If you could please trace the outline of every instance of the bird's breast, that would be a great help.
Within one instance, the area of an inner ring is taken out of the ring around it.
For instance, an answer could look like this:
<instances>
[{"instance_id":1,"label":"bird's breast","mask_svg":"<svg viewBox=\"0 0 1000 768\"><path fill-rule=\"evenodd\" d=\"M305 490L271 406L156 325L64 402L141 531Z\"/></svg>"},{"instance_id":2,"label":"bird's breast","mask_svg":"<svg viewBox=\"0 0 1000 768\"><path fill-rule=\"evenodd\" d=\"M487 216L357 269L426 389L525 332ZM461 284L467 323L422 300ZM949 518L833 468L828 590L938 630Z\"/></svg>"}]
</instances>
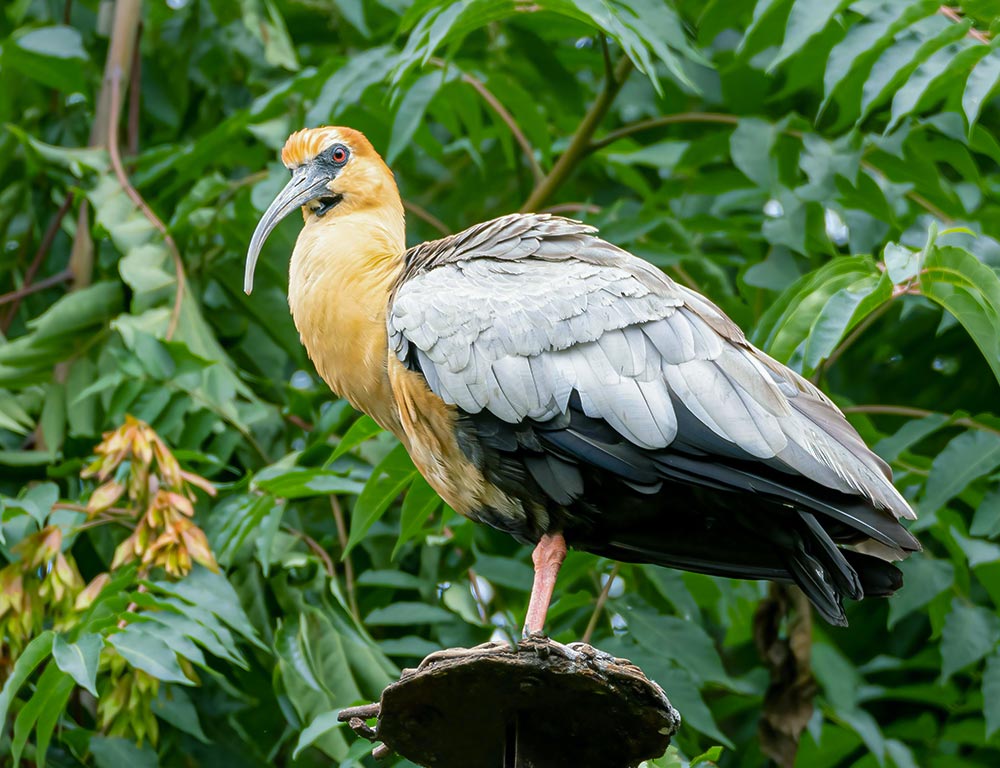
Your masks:
<instances>
[{"instance_id":1,"label":"bird's breast","mask_svg":"<svg viewBox=\"0 0 1000 768\"><path fill-rule=\"evenodd\" d=\"M357 241L350 231L308 226L301 233L291 260L289 287L289 305L303 344L318 372L334 392L345 398L356 408L370 415L382 426L399 434L399 419L388 380L386 315L389 291L399 267L391 257L371 249L372 240Z\"/></svg>"},{"instance_id":2,"label":"bird's breast","mask_svg":"<svg viewBox=\"0 0 1000 768\"><path fill-rule=\"evenodd\" d=\"M447 404L430 390L422 374L408 369L393 355L388 361L389 378L398 411L403 440L416 467L431 486L456 512L504 529L521 529L525 513L521 501L506 494L489 481L470 460L459 444L456 408Z\"/></svg>"}]
</instances>

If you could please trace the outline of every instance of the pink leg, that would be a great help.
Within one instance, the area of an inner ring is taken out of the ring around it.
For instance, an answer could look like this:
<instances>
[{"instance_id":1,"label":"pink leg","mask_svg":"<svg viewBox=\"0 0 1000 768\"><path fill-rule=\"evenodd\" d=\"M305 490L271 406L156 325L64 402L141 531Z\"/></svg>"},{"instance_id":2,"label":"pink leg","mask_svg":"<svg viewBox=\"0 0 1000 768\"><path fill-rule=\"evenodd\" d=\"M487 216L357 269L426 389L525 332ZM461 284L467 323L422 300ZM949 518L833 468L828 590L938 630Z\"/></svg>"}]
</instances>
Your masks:
<instances>
[{"instance_id":1,"label":"pink leg","mask_svg":"<svg viewBox=\"0 0 1000 768\"><path fill-rule=\"evenodd\" d=\"M546 616L558 573L567 553L566 542L561 533L543 535L532 554L535 571L534 580L523 632L523 636L542 632Z\"/></svg>"}]
</instances>

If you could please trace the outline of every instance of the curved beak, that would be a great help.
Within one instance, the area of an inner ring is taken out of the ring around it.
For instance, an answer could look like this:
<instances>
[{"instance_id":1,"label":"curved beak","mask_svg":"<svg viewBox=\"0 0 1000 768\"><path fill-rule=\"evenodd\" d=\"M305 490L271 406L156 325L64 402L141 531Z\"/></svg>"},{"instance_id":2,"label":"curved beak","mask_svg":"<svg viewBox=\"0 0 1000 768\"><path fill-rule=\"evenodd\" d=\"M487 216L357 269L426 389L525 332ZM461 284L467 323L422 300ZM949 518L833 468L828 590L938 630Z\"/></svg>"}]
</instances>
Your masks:
<instances>
[{"instance_id":1,"label":"curved beak","mask_svg":"<svg viewBox=\"0 0 1000 768\"><path fill-rule=\"evenodd\" d=\"M261 250L268 236L283 218L293 211L320 197L331 194L327 186L331 178L323 170L312 165L306 165L295 170L291 179L263 214L253 234L248 250L245 271L244 291L248 294L252 292L255 267Z\"/></svg>"}]
</instances>

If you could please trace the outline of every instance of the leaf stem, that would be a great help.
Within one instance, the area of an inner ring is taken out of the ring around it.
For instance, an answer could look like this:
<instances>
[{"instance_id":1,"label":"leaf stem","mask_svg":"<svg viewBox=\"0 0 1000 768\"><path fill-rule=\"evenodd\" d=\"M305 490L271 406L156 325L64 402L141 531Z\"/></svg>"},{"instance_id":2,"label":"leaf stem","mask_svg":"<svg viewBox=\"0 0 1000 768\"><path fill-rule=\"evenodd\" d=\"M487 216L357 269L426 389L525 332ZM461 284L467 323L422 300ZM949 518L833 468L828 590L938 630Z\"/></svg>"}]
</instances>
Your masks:
<instances>
[{"instance_id":1,"label":"leaf stem","mask_svg":"<svg viewBox=\"0 0 1000 768\"><path fill-rule=\"evenodd\" d=\"M519 145L529 165L536 184L540 183L544 177L544 173L535 156L535 150L513 116L481 80L466 72L461 72L461 81L471 86L494 111L506 125ZM447 62L433 57L431 63L441 67L447 66Z\"/></svg>"},{"instance_id":2,"label":"leaf stem","mask_svg":"<svg viewBox=\"0 0 1000 768\"><path fill-rule=\"evenodd\" d=\"M935 415L949 416L943 413L914 407L876 404L867 404L856 406L849 406L842 409L844 413L860 413L894 415L916 418L923 418ZM965 417L949 419L952 424L991 433L1000 436L1000 430L977 420Z\"/></svg>"},{"instance_id":3,"label":"leaf stem","mask_svg":"<svg viewBox=\"0 0 1000 768\"><path fill-rule=\"evenodd\" d=\"M53 286L73 279L74 275L70 268L65 270L37 282L25 285L21 288L4 294L0 294L0 305L10 302L18 302L26 296L46 289Z\"/></svg>"},{"instance_id":4,"label":"leaf stem","mask_svg":"<svg viewBox=\"0 0 1000 768\"><path fill-rule=\"evenodd\" d=\"M938 9L939 13L955 23L960 23L964 20L961 14L956 9L942 4ZM981 31L970 27L967 36L985 44L990 44L991 41L988 35Z\"/></svg>"},{"instance_id":5,"label":"leaf stem","mask_svg":"<svg viewBox=\"0 0 1000 768\"><path fill-rule=\"evenodd\" d=\"M444 236L451 234L451 230L439 219L420 205L407 200L403 200L404 209L430 225Z\"/></svg>"},{"instance_id":6,"label":"leaf stem","mask_svg":"<svg viewBox=\"0 0 1000 768\"><path fill-rule=\"evenodd\" d=\"M74 198L73 193L69 193L46 229L41 242L25 274L20 296L14 296L13 299L7 298L13 294L4 294L0 299L0 304L12 300L13 304L6 315L0 328L3 332L7 331L12 323L20 305L21 300L31 286L36 275L55 240L62 222L72 205ZM67 270L71 280L73 273Z\"/></svg>"},{"instance_id":7,"label":"leaf stem","mask_svg":"<svg viewBox=\"0 0 1000 768\"><path fill-rule=\"evenodd\" d=\"M541 209L571 174L578 164L587 154L593 135L633 68L633 64L627 56L623 56L610 74L601 92L581 121L566 150L559 158L548 173L535 187L521 208L521 212L533 212Z\"/></svg>"},{"instance_id":8,"label":"leaf stem","mask_svg":"<svg viewBox=\"0 0 1000 768\"><path fill-rule=\"evenodd\" d=\"M892 303L891 298L880 305L857 324L847 337L842 340L818 369L813 379L813 384L817 382L839 359L846 350L876 321L888 310Z\"/></svg>"},{"instance_id":9,"label":"leaf stem","mask_svg":"<svg viewBox=\"0 0 1000 768\"><path fill-rule=\"evenodd\" d=\"M147 219L161 234L174 262L176 283L174 302L165 336L168 341L172 339L178 325L186 282L183 263L177 246L166 226L150 207L130 181L122 164L118 139L118 123L120 115L122 72L121 68L114 68L111 73L110 102L107 144L112 167L119 182L129 197Z\"/></svg>"},{"instance_id":10,"label":"leaf stem","mask_svg":"<svg viewBox=\"0 0 1000 768\"><path fill-rule=\"evenodd\" d=\"M593 611L581 639L585 643L589 643L592 636L595 630L600 614L604 608L614 581L618 576L620 569L620 564L616 563L610 572L606 581L598 597Z\"/></svg>"},{"instance_id":11,"label":"leaf stem","mask_svg":"<svg viewBox=\"0 0 1000 768\"><path fill-rule=\"evenodd\" d=\"M636 122L610 132L601 138L590 143L587 149L587 153L592 153L631 135L667 125L689 123L715 123L731 125L739 124L740 117L723 113L703 112L685 112L669 115L665 115Z\"/></svg>"},{"instance_id":12,"label":"leaf stem","mask_svg":"<svg viewBox=\"0 0 1000 768\"><path fill-rule=\"evenodd\" d=\"M322 561L328 576L332 579L336 577L336 571L332 559L322 546L312 537L300 530L291 526L284 525L283 527L306 544Z\"/></svg>"},{"instance_id":13,"label":"leaf stem","mask_svg":"<svg viewBox=\"0 0 1000 768\"><path fill-rule=\"evenodd\" d=\"M712 123L728 125L737 125L741 119L739 116L722 113L706 112L685 112L648 119L624 126L590 143L586 150L588 154L598 151L628 136L648 130L673 124L694 123ZM954 219L917 192L910 190L905 193L908 198L946 224L953 223ZM862 159L860 166L884 179L888 178L886 174L870 162ZM804 132L786 128L783 133L789 136L801 139Z\"/></svg>"},{"instance_id":14,"label":"leaf stem","mask_svg":"<svg viewBox=\"0 0 1000 768\"><path fill-rule=\"evenodd\" d=\"M360 614L357 601L353 563L350 554L343 558L345 582L345 589L350 610L356 620L361 621ZM342 553L346 552L348 537L344 513L338 498L332 493L329 497L338 537Z\"/></svg>"}]
</instances>

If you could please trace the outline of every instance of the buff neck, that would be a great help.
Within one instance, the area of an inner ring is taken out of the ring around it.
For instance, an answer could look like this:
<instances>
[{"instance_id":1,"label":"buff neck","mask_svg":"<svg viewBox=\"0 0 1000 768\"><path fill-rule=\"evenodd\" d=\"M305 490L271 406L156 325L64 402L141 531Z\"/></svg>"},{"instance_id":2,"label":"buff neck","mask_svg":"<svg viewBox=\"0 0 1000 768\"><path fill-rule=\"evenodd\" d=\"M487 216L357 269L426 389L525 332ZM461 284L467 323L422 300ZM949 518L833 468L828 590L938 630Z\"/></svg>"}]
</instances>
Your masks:
<instances>
[{"instance_id":1,"label":"buff neck","mask_svg":"<svg viewBox=\"0 0 1000 768\"><path fill-rule=\"evenodd\" d=\"M306 223L297 240L290 264L289 302L294 321L306 349L317 370L333 391L344 397L356 408L368 414L386 429L401 434L398 412L393 399L387 372L388 356L386 320L390 293L404 266L405 234L402 206L390 204L377 208L347 210L320 218L306 211Z\"/></svg>"}]
</instances>

